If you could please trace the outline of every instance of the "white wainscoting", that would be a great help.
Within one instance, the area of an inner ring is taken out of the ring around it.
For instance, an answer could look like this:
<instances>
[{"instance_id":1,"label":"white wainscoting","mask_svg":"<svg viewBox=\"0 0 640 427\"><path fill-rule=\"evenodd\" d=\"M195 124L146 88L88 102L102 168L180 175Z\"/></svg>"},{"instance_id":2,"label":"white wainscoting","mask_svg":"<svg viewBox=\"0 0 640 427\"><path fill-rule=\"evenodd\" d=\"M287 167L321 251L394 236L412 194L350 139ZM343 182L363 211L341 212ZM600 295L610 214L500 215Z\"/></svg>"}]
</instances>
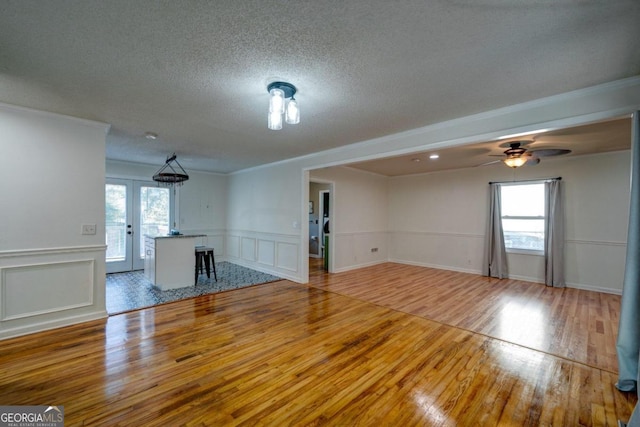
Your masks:
<instances>
[{"instance_id":1,"label":"white wainscoting","mask_svg":"<svg viewBox=\"0 0 640 427\"><path fill-rule=\"evenodd\" d=\"M414 231L389 232L389 261L407 264L477 274L481 275L484 249L484 236L477 234L449 233ZM574 288L616 294L621 294L626 253L626 242L595 241L574 239L565 241L565 274L566 286ZM544 283L544 263L542 257L538 255L508 254L509 270L509 278L539 283Z\"/></svg>"},{"instance_id":2,"label":"white wainscoting","mask_svg":"<svg viewBox=\"0 0 640 427\"><path fill-rule=\"evenodd\" d=\"M257 251L258 259L257 258L258 263L262 264L268 267L276 267L276 242L272 240L266 240L258 239L257 243L258 245Z\"/></svg>"},{"instance_id":3,"label":"white wainscoting","mask_svg":"<svg viewBox=\"0 0 640 427\"><path fill-rule=\"evenodd\" d=\"M299 263L298 250L299 246L297 243L281 242L277 242L276 253L276 257L277 263L279 268L295 273L299 271L298 267Z\"/></svg>"},{"instance_id":4,"label":"white wainscoting","mask_svg":"<svg viewBox=\"0 0 640 427\"><path fill-rule=\"evenodd\" d=\"M331 258L335 261L334 272L342 272L365 267L386 262L389 256L388 245L388 233L385 231L364 231L360 232L345 232L331 233L328 239L336 239L332 247L336 254Z\"/></svg>"},{"instance_id":5,"label":"white wainscoting","mask_svg":"<svg viewBox=\"0 0 640 427\"><path fill-rule=\"evenodd\" d=\"M105 302L105 246L87 246L85 247L59 248L0 252L0 339L106 317Z\"/></svg>"},{"instance_id":6,"label":"white wainscoting","mask_svg":"<svg viewBox=\"0 0 640 427\"><path fill-rule=\"evenodd\" d=\"M230 262L297 282L302 282L301 274L302 268L299 255L300 239L299 235L292 235L269 233L241 230L230 230L226 237L226 247L225 258Z\"/></svg>"},{"instance_id":7,"label":"white wainscoting","mask_svg":"<svg viewBox=\"0 0 640 427\"><path fill-rule=\"evenodd\" d=\"M2 304L0 308L0 321L16 319L93 305L93 294L94 260L89 259L54 263L35 264L7 267L0 269L0 300Z\"/></svg>"},{"instance_id":8,"label":"white wainscoting","mask_svg":"<svg viewBox=\"0 0 640 427\"><path fill-rule=\"evenodd\" d=\"M210 247L214 247L215 259L216 262L220 262L225 261L226 245L226 230L222 229L181 229L181 233L186 234L203 235L207 236L201 239L201 244Z\"/></svg>"},{"instance_id":9,"label":"white wainscoting","mask_svg":"<svg viewBox=\"0 0 640 427\"><path fill-rule=\"evenodd\" d=\"M626 242L582 240L566 240L565 245L566 283L568 287L622 295L626 257Z\"/></svg>"},{"instance_id":10,"label":"white wainscoting","mask_svg":"<svg viewBox=\"0 0 640 427\"><path fill-rule=\"evenodd\" d=\"M484 235L465 233L429 232L421 231L396 231L389 233L389 261L440 269L471 273L480 274L482 269Z\"/></svg>"},{"instance_id":11,"label":"white wainscoting","mask_svg":"<svg viewBox=\"0 0 640 427\"><path fill-rule=\"evenodd\" d=\"M253 237L241 237L241 258L245 261L251 262L255 262L257 258L257 239Z\"/></svg>"}]
</instances>

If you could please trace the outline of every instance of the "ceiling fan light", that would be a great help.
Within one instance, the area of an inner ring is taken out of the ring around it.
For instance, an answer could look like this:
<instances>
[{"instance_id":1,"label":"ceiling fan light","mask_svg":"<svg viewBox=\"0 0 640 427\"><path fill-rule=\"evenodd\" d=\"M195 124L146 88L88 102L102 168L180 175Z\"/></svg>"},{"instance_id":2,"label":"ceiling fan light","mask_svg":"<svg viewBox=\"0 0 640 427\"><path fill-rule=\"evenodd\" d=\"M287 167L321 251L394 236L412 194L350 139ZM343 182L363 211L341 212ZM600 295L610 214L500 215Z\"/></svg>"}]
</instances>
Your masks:
<instances>
[{"instance_id":1,"label":"ceiling fan light","mask_svg":"<svg viewBox=\"0 0 640 427\"><path fill-rule=\"evenodd\" d=\"M509 167L514 168L520 167L526 163L528 159L524 157L509 157L505 159L503 159L503 163Z\"/></svg>"},{"instance_id":2,"label":"ceiling fan light","mask_svg":"<svg viewBox=\"0 0 640 427\"><path fill-rule=\"evenodd\" d=\"M286 123L291 124L298 124L300 121L300 112L296 100L292 97L290 101L287 103L286 112Z\"/></svg>"}]
</instances>

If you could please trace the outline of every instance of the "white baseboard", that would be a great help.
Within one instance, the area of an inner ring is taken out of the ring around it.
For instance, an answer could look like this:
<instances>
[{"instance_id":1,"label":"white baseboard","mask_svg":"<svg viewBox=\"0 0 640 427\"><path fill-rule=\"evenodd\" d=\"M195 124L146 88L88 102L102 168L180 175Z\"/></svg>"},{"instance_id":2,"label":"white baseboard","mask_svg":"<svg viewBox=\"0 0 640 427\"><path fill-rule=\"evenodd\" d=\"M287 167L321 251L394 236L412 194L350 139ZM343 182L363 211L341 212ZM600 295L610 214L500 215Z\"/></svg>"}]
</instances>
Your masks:
<instances>
[{"instance_id":1,"label":"white baseboard","mask_svg":"<svg viewBox=\"0 0 640 427\"><path fill-rule=\"evenodd\" d=\"M269 274L298 283L302 283L301 279L297 276L280 271L276 271L272 269L262 267L260 264L256 263L243 262L242 260L237 259L226 259L227 262L254 270L264 273Z\"/></svg>"},{"instance_id":2,"label":"white baseboard","mask_svg":"<svg viewBox=\"0 0 640 427\"><path fill-rule=\"evenodd\" d=\"M534 283L541 284L545 284L543 280L542 282L541 279L533 277L516 275L509 275L509 279Z\"/></svg>"},{"instance_id":3,"label":"white baseboard","mask_svg":"<svg viewBox=\"0 0 640 427\"><path fill-rule=\"evenodd\" d=\"M473 269L467 269L449 266L445 266L434 264L415 262L400 260L391 259L387 261L401 264L418 266L430 268L473 274L482 275L482 271ZM567 282L565 287L617 295L622 295L622 290L608 288L582 284ZM543 284L545 283L538 278L525 276L509 275L509 279L529 282L534 283ZM345 269L346 271L350 269Z\"/></svg>"},{"instance_id":4,"label":"white baseboard","mask_svg":"<svg viewBox=\"0 0 640 427\"><path fill-rule=\"evenodd\" d=\"M618 295L622 295L622 290L593 286L589 285L585 285L573 283L566 283L567 288L573 288L577 289L597 292Z\"/></svg>"},{"instance_id":5,"label":"white baseboard","mask_svg":"<svg viewBox=\"0 0 640 427\"><path fill-rule=\"evenodd\" d=\"M339 273L358 269L372 266L385 263L391 261L384 260L380 260L378 261L374 261L372 262L359 264L346 267L339 268L334 270L333 273Z\"/></svg>"},{"instance_id":6,"label":"white baseboard","mask_svg":"<svg viewBox=\"0 0 640 427\"><path fill-rule=\"evenodd\" d=\"M435 264L418 262L401 260L391 259L387 261L389 262L424 267L457 272L475 274L480 275L482 274L481 270L460 268L458 267L446 266Z\"/></svg>"}]
</instances>

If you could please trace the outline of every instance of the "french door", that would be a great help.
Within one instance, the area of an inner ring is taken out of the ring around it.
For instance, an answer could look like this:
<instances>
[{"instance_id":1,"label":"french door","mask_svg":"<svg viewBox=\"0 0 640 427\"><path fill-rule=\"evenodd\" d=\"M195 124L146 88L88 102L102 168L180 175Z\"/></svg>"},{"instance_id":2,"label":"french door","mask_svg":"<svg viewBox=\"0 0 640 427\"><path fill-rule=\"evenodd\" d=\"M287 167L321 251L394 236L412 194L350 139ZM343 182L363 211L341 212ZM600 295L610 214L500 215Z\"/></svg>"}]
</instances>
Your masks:
<instances>
[{"instance_id":1,"label":"french door","mask_svg":"<svg viewBox=\"0 0 640 427\"><path fill-rule=\"evenodd\" d=\"M145 246L144 239L145 234L156 235L167 235L173 223L173 199L174 195L172 189L167 187L158 187L156 183L143 181L107 178L105 190L106 242L107 246L106 257L106 272L111 273L144 269Z\"/></svg>"}]
</instances>

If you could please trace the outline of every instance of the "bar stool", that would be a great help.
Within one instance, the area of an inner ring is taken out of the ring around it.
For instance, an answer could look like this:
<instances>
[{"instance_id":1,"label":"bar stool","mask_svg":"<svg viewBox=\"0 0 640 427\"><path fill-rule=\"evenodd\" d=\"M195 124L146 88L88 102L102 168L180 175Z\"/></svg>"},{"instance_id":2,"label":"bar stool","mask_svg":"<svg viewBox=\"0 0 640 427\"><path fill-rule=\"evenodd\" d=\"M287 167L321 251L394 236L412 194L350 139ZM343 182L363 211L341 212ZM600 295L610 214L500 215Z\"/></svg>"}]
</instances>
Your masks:
<instances>
[{"instance_id":1,"label":"bar stool","mask_svg":"<svg viewBox=\"0 0 640 427\"><path fill-rule=\"evenodd\" d=\"M196 260L195 269L195 283L197 284L199 274L202 274L203 267L205 270L208 278L210 278L211 269L213 269L214 277L217 283L217 274L215 264L214 249L213 247L197 246L195 248L195 256Z\"/></svg>"}]
</instances>

